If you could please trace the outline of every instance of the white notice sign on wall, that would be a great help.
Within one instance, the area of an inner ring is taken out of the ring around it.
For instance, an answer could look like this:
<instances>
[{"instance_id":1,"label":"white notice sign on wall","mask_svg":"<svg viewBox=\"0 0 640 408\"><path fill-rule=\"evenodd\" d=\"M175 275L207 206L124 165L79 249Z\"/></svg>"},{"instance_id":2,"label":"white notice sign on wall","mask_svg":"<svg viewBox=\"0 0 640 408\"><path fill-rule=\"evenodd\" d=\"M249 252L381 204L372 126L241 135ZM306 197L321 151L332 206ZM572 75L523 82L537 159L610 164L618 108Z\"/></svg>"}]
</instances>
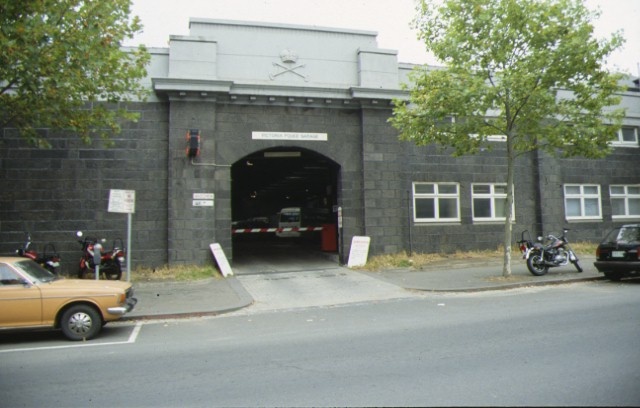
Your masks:
<instances>
[{"instance_id":1,"label":"white notice sign on wall","mask_svg":"<svg viewBox=\"0 0 640 408\"><path fill-rule=\"evenodd\" d=\"M214 205L214 201L212 200L192 200L192 206L195 207L213 207Z\"/></svg>"},{"instance_id":2,"label":"white notice sign on wall","mask_svg":"<svg viewBox=\"0 0 640 408\"><path fill-rule=\"evenodd\" d=\"M328 137L327 133L316 133L294 132L269 132L254 131L252 134L252 140L288 140L311 141L327 141Z\"/></svg>"},{"instance_id":3,"label":"white notice sign on wall","mask_svg":"<svg viewBox=\"0 0 640 408\"><path fill-rule=\"evenodd\" d=\"M196 200L213 200L214 198L214 194L212 193L193 193L193 199Z\"/></svg>"}]
</instances>

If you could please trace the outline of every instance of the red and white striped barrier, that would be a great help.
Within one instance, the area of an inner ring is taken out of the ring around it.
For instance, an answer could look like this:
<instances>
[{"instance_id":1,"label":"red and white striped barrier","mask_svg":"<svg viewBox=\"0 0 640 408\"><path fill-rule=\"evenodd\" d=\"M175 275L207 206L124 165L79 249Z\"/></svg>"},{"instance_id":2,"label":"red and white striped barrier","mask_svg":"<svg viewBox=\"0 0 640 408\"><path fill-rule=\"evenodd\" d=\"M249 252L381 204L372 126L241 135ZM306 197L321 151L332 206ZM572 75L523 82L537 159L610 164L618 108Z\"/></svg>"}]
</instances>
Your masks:
<instances>
[{"instance_id":1,"label":"red and white striped barrier","mask_svg":"<svg viewBox=\"0 0 640 408\"><path fill-rule=\"evenodd\" d=\"M324 227L294 227L290 228L256 228L236 229L232 229L232 234L256 233L294 232L317 231L321 231Z\"/></svg>"}]
</instances>

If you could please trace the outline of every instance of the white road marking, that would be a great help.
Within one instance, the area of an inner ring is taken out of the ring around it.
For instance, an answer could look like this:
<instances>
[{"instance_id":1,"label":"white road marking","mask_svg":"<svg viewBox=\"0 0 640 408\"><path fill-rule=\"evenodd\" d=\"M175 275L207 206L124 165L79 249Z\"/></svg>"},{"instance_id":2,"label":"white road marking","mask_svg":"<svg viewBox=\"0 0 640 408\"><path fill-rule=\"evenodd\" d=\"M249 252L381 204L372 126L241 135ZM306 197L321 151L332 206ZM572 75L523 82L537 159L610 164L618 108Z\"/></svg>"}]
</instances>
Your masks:
<instances>
[{"instance_id":1,"label":"white road marking","mask_svg":"<svg viewBox=\"0 0 640 408\"><path fill-rule=\"evenodd\" d=\"M22 352L29 351L54 350L75 348L88 347L94 347L115 345L126 344L131 344L136 342L138 336L142 326L144 322L138 322L133 329L127 341L107 342L103 343L95 342L87 342L77 343L61 346L56 346L21 348L16 348L12 349L0 350L0 354L3 353Z\"/></svg>"}]
</instances>

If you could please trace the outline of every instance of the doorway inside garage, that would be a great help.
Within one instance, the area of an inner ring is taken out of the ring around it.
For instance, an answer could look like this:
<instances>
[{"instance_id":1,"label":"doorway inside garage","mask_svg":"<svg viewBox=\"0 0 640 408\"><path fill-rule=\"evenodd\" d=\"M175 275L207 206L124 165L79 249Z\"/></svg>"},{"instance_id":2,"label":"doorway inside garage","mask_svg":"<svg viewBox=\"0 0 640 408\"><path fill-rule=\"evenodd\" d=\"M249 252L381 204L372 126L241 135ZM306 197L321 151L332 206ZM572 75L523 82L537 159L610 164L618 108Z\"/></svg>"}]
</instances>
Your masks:
<instances>
[{"instance_id":1,"label":"doorway inside garage","mask_svg":"<svg viewBox=\"0 0 640 408\"><path fill-rule=\"evenodd\" d=\"M272 269L283 269L287 263L311 261L318 257L326 259L337 252L337 215L335 211L337 204L339 165L332 160L314 151L297 147L278 147L258 151L242 158L232 165L231 171L232 183L232 241L234 262L248 263L255 262L264 266L272 263Z\"/></svg>"}]
</instances>

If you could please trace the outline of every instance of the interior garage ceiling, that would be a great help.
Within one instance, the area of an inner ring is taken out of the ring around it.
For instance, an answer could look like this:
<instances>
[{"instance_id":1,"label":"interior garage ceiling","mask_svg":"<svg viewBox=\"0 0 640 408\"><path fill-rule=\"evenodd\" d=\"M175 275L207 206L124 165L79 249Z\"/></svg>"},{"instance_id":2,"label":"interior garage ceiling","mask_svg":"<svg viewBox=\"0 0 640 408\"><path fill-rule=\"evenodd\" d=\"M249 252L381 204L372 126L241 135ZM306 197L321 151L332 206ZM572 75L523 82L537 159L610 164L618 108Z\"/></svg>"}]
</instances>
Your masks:
<instances>
[{"instance_id":1,"label":"interior garage ceiling","mask_svg":"<svg viewBox=\"0 0 640 408\"><path fill-rule=\"evenodd\" d=\"M232 170L232 183L233 217L234 221L259 216L267 216L275 213L285 206L298 206L303 207L311 202L322 202L323 198L335 196L337 173L337 165L329 159L314 152L298 148L278 148L257 152L244 158L233 165Z\"/></svg>"}]
</instances>

